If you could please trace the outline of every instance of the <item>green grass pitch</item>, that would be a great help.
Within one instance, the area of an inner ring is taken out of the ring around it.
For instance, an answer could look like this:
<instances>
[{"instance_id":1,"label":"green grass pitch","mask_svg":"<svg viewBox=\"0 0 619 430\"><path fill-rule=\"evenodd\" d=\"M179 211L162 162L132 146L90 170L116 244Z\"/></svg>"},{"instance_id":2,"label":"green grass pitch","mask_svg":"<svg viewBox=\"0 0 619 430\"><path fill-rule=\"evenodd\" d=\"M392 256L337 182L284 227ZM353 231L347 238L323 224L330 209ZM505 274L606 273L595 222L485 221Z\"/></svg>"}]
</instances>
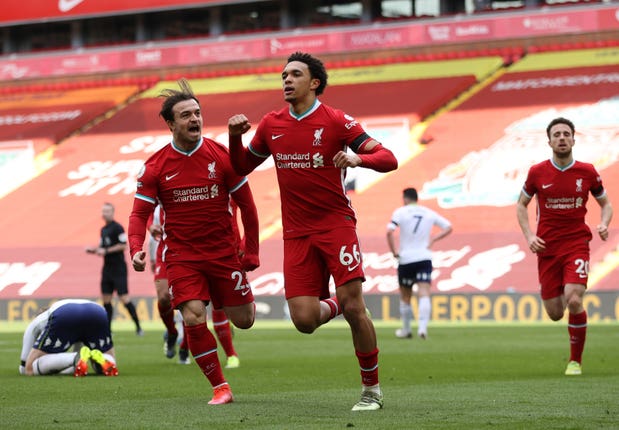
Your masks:
<instances>
[{"instance_id":1,"label":"green grass pitch","mask_svg":"<svg viewBox=\"0 0 619 430\"><path fill-rule=\"evenodd\" d=\"M138 339L125 323L116 325L115 339L120 376L115 378L95 377L25 377L17 374L22 326L0 325L0 428L9 429L330 429L619 429L619 326L615 324L590 324L582 377L567 377L562 374L568 357L568 342L565 324L512 325L468 324L431 326L429 340L401 340L394 337L395 323L377 323L380 352L380 378L385 397L385 409L375 412L353 413L349 410L359 397L360 380L348 330L342 321L335 321L311 335L298 334L288 322L259 321L252 330L235 332L235 345L241 358L241 368L225 371L236 397L236 403L215 407L206 405L211 396L210 386L195 364L180 365L163 357L161 324L147 325L146 335Z\"/></svg>"}]
</instances>

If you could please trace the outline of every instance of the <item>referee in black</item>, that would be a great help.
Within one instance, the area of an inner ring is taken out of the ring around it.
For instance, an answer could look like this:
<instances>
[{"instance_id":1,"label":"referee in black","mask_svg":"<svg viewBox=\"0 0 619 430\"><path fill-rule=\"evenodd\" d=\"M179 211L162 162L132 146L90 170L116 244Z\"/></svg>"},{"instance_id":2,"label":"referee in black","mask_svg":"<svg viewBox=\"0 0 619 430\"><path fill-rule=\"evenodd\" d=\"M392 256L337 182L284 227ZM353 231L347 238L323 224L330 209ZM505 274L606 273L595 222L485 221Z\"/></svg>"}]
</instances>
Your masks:
<instances>
[{"instance_id":1,"label":"referee in black","mask_svg":"<svg viewBox=\"0 0 619 430\"><path fill-rule=\"evenodd\" d=\"M114 206L110 203L105 202L102 208L102 217L106 223L101 230L101 239L98 247L92 247L86 248L86 253L95 254L104 258L104 264L102 269L101 288L103 305L106 311L110 325L113 317L113 313L112 298L115 290L119 298L127 309L136 326L136 333L140 336L143 334L134 304L131 301L128 295L128 283L127 266L124 254L127 240L125 231L121 224L114 220Z\"/></svg>"}]
</instances>

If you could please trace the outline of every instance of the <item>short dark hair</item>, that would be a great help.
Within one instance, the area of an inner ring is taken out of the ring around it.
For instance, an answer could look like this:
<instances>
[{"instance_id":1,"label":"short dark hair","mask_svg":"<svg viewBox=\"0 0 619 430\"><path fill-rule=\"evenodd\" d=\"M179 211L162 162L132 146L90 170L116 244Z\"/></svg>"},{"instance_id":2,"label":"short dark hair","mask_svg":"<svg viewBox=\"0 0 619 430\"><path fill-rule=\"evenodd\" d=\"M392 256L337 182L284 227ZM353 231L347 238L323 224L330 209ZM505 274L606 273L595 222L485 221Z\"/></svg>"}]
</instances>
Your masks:
<instances>
[{"instance_id":1,"label":"short dark hair","mask_svg":"<svg viewBox=\"0 0 619 430\"><path fill-rule=\"evenodd\" d=\"M181 77L177 82L181 90L169 89L165 89L160 92L159 97L164 97L165 99L162 104L161 110L159 114L165 121L174 121L174 117L173 108L177 103L188 100L195 100L200 105L199 101L194 94L187 79Z\"/></svg>"},{"instance_id":2,"label":"short dark hair","mask_svg":"<svg viewBox=\"0 0 619 430\"><path fill-rule=\"evenodd\" d=\"M575 128L573 122L563 117L559 117L554 119L548 124L548 125L546 129L547 136L550 140L550 131L555 125L560 124L564 124L568 126L571 130L572 134L573 137L575 133Z\"/></svg>"},{"instance_id":3,"label":"short dark hair","mask_svg":"<svg viewBox=\"0 0 619 430\"><path fill-rule=\"evenodd\" d=\"M287 62L289 63L294 61L298 61L306 64L307 65L312 79L317 79L321 82L315 91L316 95L321 95L327 85L328 75L326 71L325 67L321 60L318 59L307 53L303 53L298 51L289 56Z\"/></svg>"},{"instance_id":4,"label":"short dark hair","mask_svg":"<svg viewBox=\"0 0 619 430\"><path fill-rule=\"evenodd\" d=\"M403 191L403 197L407 198L414 202L416 202L418 199L418 194L416 189L411 187L409 188L405 188Z\"/></svg>"}]
</instances>

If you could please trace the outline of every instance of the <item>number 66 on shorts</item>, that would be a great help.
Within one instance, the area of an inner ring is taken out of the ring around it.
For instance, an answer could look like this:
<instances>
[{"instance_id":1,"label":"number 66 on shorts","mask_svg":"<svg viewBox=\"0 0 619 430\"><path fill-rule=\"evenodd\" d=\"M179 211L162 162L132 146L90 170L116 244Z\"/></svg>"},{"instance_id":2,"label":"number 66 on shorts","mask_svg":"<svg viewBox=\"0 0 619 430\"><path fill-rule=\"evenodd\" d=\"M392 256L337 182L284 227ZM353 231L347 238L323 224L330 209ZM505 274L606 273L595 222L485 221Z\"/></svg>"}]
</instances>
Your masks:
<instances>
[{"instance_id":1,"label":"number 66 on shorts","mask_svg":"<svg viewBox=\"0 0 619 430\"><path fill-rule=\"evenodd\" d=\"M324 298L329 297L328 285L330 276L333 276L336 287L355 279L365 280L364 275L361 249L354 226L327 231L313 234L309 236L284 240L284 276L286 280L286 297L313 296Z\"/></svg>"}]
</instances>

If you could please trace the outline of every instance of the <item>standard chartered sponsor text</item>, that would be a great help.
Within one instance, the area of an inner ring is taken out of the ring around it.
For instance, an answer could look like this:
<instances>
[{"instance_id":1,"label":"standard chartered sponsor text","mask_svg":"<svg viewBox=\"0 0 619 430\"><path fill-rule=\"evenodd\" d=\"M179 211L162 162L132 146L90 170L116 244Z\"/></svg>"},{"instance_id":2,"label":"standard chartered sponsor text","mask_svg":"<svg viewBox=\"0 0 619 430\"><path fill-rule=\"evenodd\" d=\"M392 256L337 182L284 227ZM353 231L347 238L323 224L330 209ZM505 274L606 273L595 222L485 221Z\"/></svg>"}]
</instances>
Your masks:
<instances>
[{"instance_id":1,"label":"standard chartered sponsor text","mask_svg":"<svg viewBox=\"0 0 619 430\"><path fill-rule=\"evenodd\" d=\"M561 197L559 198L548 198L545 207L549 209L573 209L575 206L575 197Z\"/></svg>"},{"instance_id":2,"label":"standard chartered sponsor text","mask_svg":"<svg viewBox=\"0 0 619 430\"><path fill-rule=\"evenodd\" d=\"M219 196L218 185L211 185L213 186L195 187L181 189L177 189L173 190L173 198L174 202L186 202L199 201L211 199Z\"/></svg>"},{"instance_id":3,"label":"standard chartered sponsor text","mask_svg":"<svg viewBox=\"0 0 619 430\"><path fill-rule=\"evenodd\" d=\"M276 164L278 168L311 168L310 153L294 153L290 154L276 153Z\"/></svg>"}]
</instances>

